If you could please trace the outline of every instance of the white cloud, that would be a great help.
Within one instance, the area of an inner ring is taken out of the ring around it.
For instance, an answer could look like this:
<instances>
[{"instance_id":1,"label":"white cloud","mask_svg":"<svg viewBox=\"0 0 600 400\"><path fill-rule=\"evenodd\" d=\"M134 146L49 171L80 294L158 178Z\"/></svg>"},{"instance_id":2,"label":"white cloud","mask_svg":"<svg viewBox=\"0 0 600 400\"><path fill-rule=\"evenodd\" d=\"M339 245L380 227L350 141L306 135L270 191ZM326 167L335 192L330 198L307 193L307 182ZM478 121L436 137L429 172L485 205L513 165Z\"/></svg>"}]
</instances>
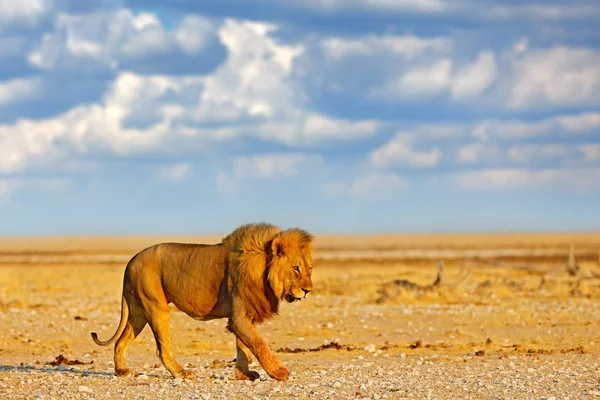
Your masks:
<instances>
[{"instance_id":1,"label":"white cloud","mask_svg":"<svg viewBox=\"0 0 600 400\"><path fill-rule=\"evenodd\" d=\"M429 96L436 95L448 88L452 64L451 59L444 59L429 66L412 68L399 77L394 78L382 86L373 88L367 96L372 99L391 100L399 100L406 99L417 96Z\"/></svg>"},{"instance_id":2,"label":"white cloud","mask_svg":"<svg viewBox=\"0 0 600 400\"><path fill-rule=\"evenodd\" d=\"M429 52L434 53L449 51L452 46L452 40L447 38L439 37L425 38L412 35L395 36L391 35L375 36L374 34L356 39L334 38L329 38L321 41L320 45L327 58L334 60L338 60L350 56L371 56L377 54L387 56L396 55L411 59Z\"/></svg>"},{"instance_id":3,"label":"white cloud","mask_svg":"<svg viewBox=\"0 0 600 400\"><path fill-rule=\"evenodd\" d=\"M569 165L586 163L600 161L600 145L591 143L578 144L550 143L524 144L514 144L509 146L489 143L485 142L466 144L458 148L456 158L458 162L463 164L484 162L482 163L522 164L549 163L553 165Z\"/></svg>"},{"instance_id":4,"label":"white cloud","mask_svg":"<svg viewBox=\"0 0 600 400\"><path fill-rule=\"evenodd\" d=\"M487 169L467 172L450 175L449 182L459 188L472 190L511 189L537 189L543 187L551 187L574 188L587 190L591 189L596 191L600 186L600 168L584 168L572 169L567 168L563 169L541 169L537 170L519 169Z\"/></svg>"},{"instance_id":5,"label":"white cloud","mask_svg":"<svg viewBox=\"0 0 600 400\"><path fill-rule=\"evenodd\" d=\"M157 76L142 77L134 74L125 73L118 76L100 104L78 106L57 117L38 120L18 120L14 125L0 125L0 172L9 172L19 170L30 164L38 164L63 159L69 154L77 153L84 154L94 151L107 151L118 154L129 154L133 152L142 152L164 143L165 139L175 136L184 136L177 126L172 125L173 119L168 104L160 104L161 98L170 90L179 90L195 82L192 78L171 79ZM158 117L159 121L144 130L125 126L126 120L140 112L147 113L145 118Z\"/></svg>"},{"instance_id":6,"label":"white cloud","mask_svg":"<svg viewBox=\"0 0 600 400\"><path fill-rule=\"evenodd\" d=\"M203 92L194 116L198 120L229 121L244 118L293 118L305 100L299 87L295 86L290 77L293 60L305 50L300 46L287 46L279 44L268 35L276 29L274 25L226 20L224 26L218 31L219 38L229 51L228 59L214 73L205 79Z\"/></svg>"},{"instance_id":7,"label":"white cloud","mask_svg":"<svg viewBox=\"0 0 600 400\"><path fill-rule=\"evenodd\" d=\"M176 41L185 52L191 55L197 55L205 48L207 41L211 34L214 28L210 22L204 18L195 15L193 16L186 16L176 28L174 33Z\"/></svg>"},{"instance_id":8,"label":"white cloud","mask_svg":"<svg viewBox=\"0 0 600 400\"><path fill-rule=\"evenodd\" d=\"M586 161L591 162L600 161L600 144L584 144L579 146L578 147L579 151L583 154L585 162Z\"/></svg>"},{"instance_id":9,"label":"white cloud","mask_svg":"<svg viewBox=\"0 0 600 400\"><path fill-rule=\"evenodd\" d=\"M528 122L522 121L490 120L479 123L472 128L472 135L483 140L490 138L501 139L521 139L539 137L551 134L573 134L592 133L600 128L600 113L596 112L583 113L568 115L562 115L539 121Z\"/></svg>"},{"instance_id":10,"label":"white cloud","mask_svg":"<svg viewBox=\"0 0 600 400\"><path fill-rule=\"evenodd\" d=\"M494 53L489 51L484 51L479 54L478 58L475 62L460 69L456 72L450 84L450 91L454 99L461 100L469 99L478 97L496 80L498 73L496 65L496 61Z\"/></svg>"},{"instance_id":11,"label":"white cloud","mask_svg":"<svg viewBox=\"0 0 600 400\"><path fill-rule=\"evenodd\" d=\"M135 13L128 9L122 9L115 11L96 12L85 14L59 14L55 21L55 31L44 35L41 44L29 54L28 59L31 64L42 69L48 69L68 67L80 67L88 65L114 69L118 68L120 62L158 54L164 55L177 49L190 54L198 54L213 33L214 29L209 22L199 17L186 17L172 30L166 30L159 20L154 14L145 12Z\"/></svg>"},{"instance_id":12,"label":"white cloud","mask_svg":"<svg viewBox=\"0 0 600 400\"><path fill-rule=\"evenodd\" d=\"M471 18L479 20L517 20L566 21L570 20L591 19L600 17L600 11L597 6L584 2L571 1L568 5L554 4L508 4L497 5L486 1L484 2L476 0L455 2L440 0L292 0L297 5L311 8L325 12L330 12L342 10L366 10L386 13L393 12L403 13L408 12L428 14L435 14L456 15L462 18Z\"/></svg>"},{"instance_id":13,"label":"white cloud","mask_svg":"<svg viewBox=\"0 0 600 400\"><path fill-rule=\"evenodd\" d=\"M437 94L449 87L451 77L452 61L449 59L444 59L430 66L411 69L401 77L396 87L390 87L390 90L397 90L400 94L412 96Z\"/></svg>"},{"instance_id":14,"label":"white cloud","mask_svg":"<svg viewBox=\"0 0 600 400\"><path fill-rule=\"evenodd\" d=\"M500 149L497 146L483 143L471 143L458 148L456 158L459 163L475 163L483 161L491 161L496 160L500 157L501 153Z\"/></svg>"},{"instance_id":15,"label":"white cloud","mask_svg":"<svg viewBox=\"0 0 600 400\"><path fill-rule=\"evenodd\" d=\"M182 162L161 168L158 173L158 177L161 179L175 182L184 180L186 176L190 173L193 167L191 163L187 162Z\"/></svg>"},{"instance_id":16,"label":"white cloud","mask_svg":"<svg viewBox=\"0 0 600 400\"><path fill-rule=\"evenodd\" d=\"M300 174L304 170L316 167L321 164L322 160L320 156L300 153L277 153L273 154L267 154L255 156L243 157L239 157L234 160L234 177L238 179L265 179L267 180L283 178Z\"/></svg>"},{"instance_id":17,"label":"white cloud","mask_svg":"<svg viewBox=\"0 0 600 400\"><path fill-rule=\"evenodd\" d=\"M270 35L275 26L229 20L219 30L218 35L228 50L227 59L214 73L206 76L190 76L144 75L128 72L119 73L104 95L101 102L77 106L56 117L37 120L22 119L13 124L0 125L0 172L18 171L29 166L64 159L73 154L107 153L123 155L153 151L168 151L189 152L209 142L226 141L246 136L276 141L287 144L308 144L329 139L343 140L373 135L380 125L374 121L351 121L334 119L308 110L302 88L297 85L292 77L293 59L302 51L302 47L279 45ZM140 15L128 22L137 29L155 26L153 17ZM79 54L95 55L95 46L80 47Z\"/></svg>"},{"instance_id":18,"label":"white cloud","mask_svg":"<svg viewBox=\"0 0 600 400\"><path fill-rule=\"evenodd\" d=\"M414 134L400 132L391 141L370 153L370 158L371 164L376 167L408 166L413 167L434 167L438 165L442 158L442 152L437 147L426 151L422 151L414 150L413 146L414 138Z\"/></svg>"},{"instance_id":19,"label":"white cloud","mask_svg":"<svg viewBox=\"0 0 600 400\"><path fill-rule=\"evenodd\" d=\"M537 4L529 5L525 4L503 5L491 5L484 3L474 16L495 20L515 20L517 19L551 21L563 21L583 19L592 19L600 17L600 11L597 6L588 4L576 4L576 2L571 2L565 5L555 4ZM478 3L473 2L471 3L464 3L465 8Z\"/></svg>"},{"instance_id":20,"label":"white cloud","mask_svg":"<svg viewBox=\"0 0 600 400\"><path fill-rule=\"evenodd\" d=\"M263 138L276 140L290 145L307 144L328 140L350 140L356 138L368 137L374 135L381 125L380 122L373 120L352 121L348 120L334 119L317 113L308 112L300 114L297 120L278 122L266 122L259 127L260 134Z\"/></svg>"},{"instance_id":21,"label":"white cloud","mask_svg":"<svg viewBox=\"0 0 600 400\"><path fill-rule=\"evenodd\" d=\"M248 156L240 156L233 159L233 167L231 171L222 171L217 174L216 179L218 191L223 194L230 194L237 193L249 184L258 181L273 181L315 173L323 164L323 159L320 155L305 153L270 153Z\"/></svg>"},{"instance_id":22,"label":"white cloud","mask_svg":"<svg viewBox=\"0 0 600 400\"><path fill-rule=\"evenodd\" d=\"M446 7L445 3L441 0L292 0L296 4L304 7L308 7L318 9L325 11L333 11L343 9L370 9L388 11L406 11L429 12L438 12L443 11Z\"/></svg>"},{"instance_id":23,"label":"white cloud","mask_svg":"<svg viewBox=\"0 0 600 400\"><path fill-rule=\"evenodd\" d=\"M457 69L455 63L449 58L444 58L433 63L412 68L380 87L375 88L370 92L370 97L378 99L394 100L401 99L407 100L417 97L428 97L437 96L443 93L449 93L453 99L458 101L469 100L480 97L496 80L498 74L496 61L494 53L490 51L482 51L476 60Z\"/></svg>"},{"instance_id":24,"label":"white cloud","mask_svg":"<svg viewBox=\"0 0 600 400\"><path fill-rule=\"evenodd\" d=\"M410 187L409 182L395 174L387 173L370 173L359 177L350 182L330 182L323 185L323 190L326 195L338 197L341 196L352 196L364 198L376 198L387 197L399 191Z\"/></svg>"},{"instance_id":25,"label":"white cloud","mask_svg":"<svg viewBox=\"0 0 600 400\"><path fill-rule=\"evenodd\" d=\"M528 38L524 37L523 37L513 44L513 48L512 49L514 53L523 53L527 51L529 42Z\"/></svg>"},{"instance_id":26,"label":"white cloud","mask_svg":"<svg viewBox=\"0 0 600 400\"><path fill-rule=\"evenodd\" d=\"M534 161L555 161L555 162L567 159L574 156L574 149L569 146L558 144L531 144L529 145L515 145L509 148L507 154L510 161L521 163L530 163Z\"/></svg>"},{"instance_id":27,"label":"white cloud","mask_svg":"<svg viewBox=\"0 0 600 400\"><path fill-rule=\"evenodd\" d=\"M559 46L548 50L533 50L525 52L522 57L514 61L513 65L515 77L510 92L508 103L509 107L516 108L538 107L546 105L557 106L588 105L600 105L600 51L584 48L572 48Z\"/></svg>"},{"instance_id":28,"label":"white cloud","mask_svg":"<svg viewBox=\"0 0 600 400\"><path fill-rule=\"evenodd\" d=\"M41 17L49 12L52 6L52 0L2 0L0 3L0 32L2 24L19 24L23 23L28 25L32 25L38 22Z\"/></svg>"},{"instance_id":29,"label":"white cloud","mask_svg":"<svg viewBox=\"0 0 600 400\"><path fill-rule=\"evenodd\" d=\"M0 105L7 105L13 103L30 99L36 97L40 92L43 84L39 78L21 78L2 82L0 80Z\"/></svg>"}]
</instances>

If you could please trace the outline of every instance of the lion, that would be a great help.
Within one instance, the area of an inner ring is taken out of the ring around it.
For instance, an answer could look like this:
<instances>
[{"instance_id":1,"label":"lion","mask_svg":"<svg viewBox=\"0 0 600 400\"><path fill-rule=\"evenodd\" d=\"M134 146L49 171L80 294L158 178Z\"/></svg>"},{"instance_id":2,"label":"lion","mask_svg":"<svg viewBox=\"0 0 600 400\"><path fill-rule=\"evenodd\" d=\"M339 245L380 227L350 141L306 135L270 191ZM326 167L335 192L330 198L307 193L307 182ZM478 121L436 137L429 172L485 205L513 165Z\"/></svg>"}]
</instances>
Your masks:
<instances>
[{"instance_id":1,"label":"lion","mask_svg":"<svg viewBox=\"0 0 600 400\"><path fill-rule=\"evenodd\" d=\"M260 375L249 368L253 354L268 375L274 379L284 381L289 378L289 371L258 334L256 326L278 314L279 303L284 300L290 303L301 300L312 291L312 247L313 235L299 228L291 228L283 231L270 223L242 225L217 244L160 243L139 252L128 263L124 274L120 323L115 333L109 340L100 341L94 331L90 334L97 345L106 346L116 341L114 349L115 372L117 376L127 376L133 373L126 365L126 351L128 346L142 331L148 323L155 337L158 358L174 378L194 378L192 372L184 369L174 358L171 348L169 302L192 318L203 321L228 317L227 329L236 336L236 351L235 378L242 380L256 380Z\"/></svg>"}]
</instances>

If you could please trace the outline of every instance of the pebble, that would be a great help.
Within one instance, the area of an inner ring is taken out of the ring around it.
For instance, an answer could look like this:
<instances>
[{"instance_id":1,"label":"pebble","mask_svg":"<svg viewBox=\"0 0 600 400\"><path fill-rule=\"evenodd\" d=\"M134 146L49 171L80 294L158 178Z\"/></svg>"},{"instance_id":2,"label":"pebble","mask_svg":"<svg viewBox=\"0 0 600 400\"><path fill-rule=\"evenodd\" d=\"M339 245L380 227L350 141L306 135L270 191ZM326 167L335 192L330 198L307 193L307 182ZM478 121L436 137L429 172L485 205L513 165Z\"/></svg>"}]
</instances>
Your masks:
<instances>
[{"instance_id":1,"label":"pebble","mask_svg":"<svg viewBox=\"0 0 600 400\"><path fill-rule=\"evenodd\" d=\"M93 389L87 386L81 385L76 389L80 392L82 392L93 393Z\"/></svg>"}]
</instances>

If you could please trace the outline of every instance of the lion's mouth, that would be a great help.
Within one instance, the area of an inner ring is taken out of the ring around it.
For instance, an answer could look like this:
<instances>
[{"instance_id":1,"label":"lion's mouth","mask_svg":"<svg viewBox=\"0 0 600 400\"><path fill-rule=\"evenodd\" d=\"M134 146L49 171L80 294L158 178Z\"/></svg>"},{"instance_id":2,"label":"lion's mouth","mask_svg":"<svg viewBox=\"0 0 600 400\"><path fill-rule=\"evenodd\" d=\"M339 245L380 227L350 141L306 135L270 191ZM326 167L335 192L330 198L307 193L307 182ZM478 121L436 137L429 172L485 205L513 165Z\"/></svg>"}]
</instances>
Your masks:
<instances>
[{"instance_id":1,"label":"lion's mouth","mask_svg":"<svg viewBox=\"0 0 600 400\"><path fill-rule=\"evenodd\" d=\"M285 296L285 300L289 303L293 303L294 301L298 301L303 300L299 297L295 297L294 294L290 293L289 293Z\"/></svg>"}]
</instances>

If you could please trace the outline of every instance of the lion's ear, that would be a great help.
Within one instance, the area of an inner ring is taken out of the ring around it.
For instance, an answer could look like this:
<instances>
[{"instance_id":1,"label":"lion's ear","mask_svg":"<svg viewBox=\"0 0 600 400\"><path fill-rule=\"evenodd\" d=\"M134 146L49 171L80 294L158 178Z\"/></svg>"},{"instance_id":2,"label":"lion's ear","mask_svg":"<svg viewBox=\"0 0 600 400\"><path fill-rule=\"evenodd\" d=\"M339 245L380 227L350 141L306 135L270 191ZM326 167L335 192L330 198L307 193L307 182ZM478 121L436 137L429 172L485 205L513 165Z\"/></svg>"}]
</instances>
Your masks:
<instances>
[{"instance_id":1,"label":"lion's ear","mask_svg":"<svg viewBox=\"0 0 600 400\"><path fill-rule=\"evenodd\" d=\"M273 239L271 247L272 247L272 252L273 256L280 257L282 257L285 253L285 241L281 238L276 238L274 239Z\"/></svg>"}]
</instances>

